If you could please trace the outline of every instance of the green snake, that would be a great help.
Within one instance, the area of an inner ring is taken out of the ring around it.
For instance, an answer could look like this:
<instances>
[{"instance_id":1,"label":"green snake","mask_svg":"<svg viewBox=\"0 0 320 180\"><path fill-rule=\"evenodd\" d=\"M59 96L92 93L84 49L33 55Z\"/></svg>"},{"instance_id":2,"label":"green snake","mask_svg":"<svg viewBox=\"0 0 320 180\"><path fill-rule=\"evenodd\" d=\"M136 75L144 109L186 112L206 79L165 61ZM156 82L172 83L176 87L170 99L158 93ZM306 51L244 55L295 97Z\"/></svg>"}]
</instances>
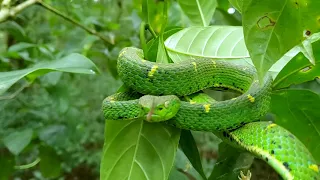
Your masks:
<instances>
[{"instance_id":1,"label":"green snake","mask_svg":"<svg viewBox=\"0 0 320 180\"><path fill-rule=\"evenodd\" d=\"M163 122L181 129L204 131L221 132L223 139L227 140L229 144L245 149L266 162L276 170L283 179L320 179L320 175L317 163L304 145L293 135L282 127L270 122L256 122L269 111L272 79L268 74L261 83L254 68L245 66L237 66L228 62L209 59L192 59L178 63L165 64L144 60L142 50L128 46L120 52L117 65L119 75L125 85L133 90L117 93L106 98L103 102L102 108L105 119L110 120L146 120L150 122ZM199 98L198 92L207 88L229 89L241 93L238 97L223 101L216 101L205 95Z\"/></svg>"}]
</instances>

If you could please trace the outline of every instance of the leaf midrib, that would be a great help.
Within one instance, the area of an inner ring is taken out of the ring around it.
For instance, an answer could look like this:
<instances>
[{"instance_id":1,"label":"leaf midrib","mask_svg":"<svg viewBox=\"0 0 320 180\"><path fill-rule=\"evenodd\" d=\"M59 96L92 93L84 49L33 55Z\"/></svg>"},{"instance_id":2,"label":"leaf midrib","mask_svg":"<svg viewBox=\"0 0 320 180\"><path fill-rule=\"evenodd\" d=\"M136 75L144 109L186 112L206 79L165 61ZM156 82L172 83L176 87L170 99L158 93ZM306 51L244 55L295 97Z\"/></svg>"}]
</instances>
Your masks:
<instances>
[{"instance_id":1,"label":"leaf midrib","mask_svg":"<svg viewBox=\"0 0 320 180\"><path fill-rule=\"evenodd\" d=\"M267 38L267 43L266 43L267 45L264 51L262 59L263 61L265 58L265 56L268 48L270 44L271 38L278 23L278 21L282 15L285 7L286 7L287 3L287 0L286 0L282 8L279 12L279 16L277 18L275 22L276 22L270 33L268 40ZM260 63L259 69L261 69L259 70L263 69L264 63Z\"/></svg>"},{"instance_id":2,"label":"leaf midrib","mask_svg":"<svg viewBox=\"0 0 320 180\"><path fill-rule=\"evenodd\" d=\"M202 10L200 4L199 0L196 0L196 1L201 18L202 22L202 23L204 27L207 26L206 23Z\"/></svg>"},{"instance_id":3,"label":"leaf midrib","mask_svg":"<svg viewBox=\"0 0 320 180\"><path fill-rule=\"evenodd\" d=\"M128 177L128 180L130 180L134 164L134 163L136 159L137 152L139 148L139 144L142 131L143 127L143 121L141 121L140 129L138 135L138 137L134 153L130 169Z\"/></svg>"}]
</instances>

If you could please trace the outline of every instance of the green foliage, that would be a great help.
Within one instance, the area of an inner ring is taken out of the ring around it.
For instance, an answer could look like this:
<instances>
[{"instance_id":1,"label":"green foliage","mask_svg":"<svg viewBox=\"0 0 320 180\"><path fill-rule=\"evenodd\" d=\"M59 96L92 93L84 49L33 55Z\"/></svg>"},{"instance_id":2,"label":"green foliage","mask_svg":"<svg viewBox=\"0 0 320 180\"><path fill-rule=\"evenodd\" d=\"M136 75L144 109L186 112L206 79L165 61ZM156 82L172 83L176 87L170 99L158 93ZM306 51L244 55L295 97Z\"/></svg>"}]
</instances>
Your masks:
<instances>
[{"instance_id":1,"label":"green foliage","mask_svg":"<svg viewBox=\"0 0 320 180\"><path fill-rule=\"evenodd\" d=\"M319 15L318 7L320 6L320 2L316 0L311 0L307 2L303 1L278 1L276 0L262 1L258 3L254 1L245 0L238 4L243 16L242 22L245 24L244 29L244 33L245 41L251 57L260 77L263 77L272 65L276 62L287 52L292 48L307 38L314 33L319 32L320 28L318 19Z\"/></svg>"},{"instance_id":2,"label":"green foliage","mask_svg":"<svg viewBox=\"0 0 320 180\"><path fill-rule=\"evenodd\" d=\"M31 129L27 129L22 131L16 132L14 132L3 138L3 142L9 151L15 155L18 155L30 142L32 138L33 132L33 130Z\"/></svg>"},{"instance_id":3,"label":"green foliage","mask_svg":"<svg viewBox=\"0 0 320 180\"><path fill-rule=\"evenodd\" d=\"M296 136L300 139L313 155L316 160L320 163L320 153L319 142L320 134L318 130L320 124L319 120L320 112L316 110L318 108L320 101L320 95L308 90L289 89L287 90L279 90L274 92L272 96L271 108L271 112L275 114L276 118L276 123L284 127L290 131Z\"/></svg>"},{"instance_id":4,"label":"green foliage","mask_svg":"<svg viewBox=\"0 0 320 180\"><path fill-rule=\"evenodd\" d=\"M1 171L0 176L0 180L7 180L10 175L14 172L14 167L15 163L14 160L14 156L5 151L1 151L0 154L0 165Z\"/></svg>"},{"instance_id":5,"label":"green foliage","mask_svg":"<svg viewBox=\"0 0 320 180\"><path fill-rule=\"evenodd\" d=\"M300 84L304 82L310 81L320 76L320 71L318 63L320 62L320 41L319 41L312 43L313 47L313 51L315 59L315 63L318 65L314 65L301 53L297 54L282 70L278 75L274 81L273 85L275 89L279 89L288 87L291 85L296 84Z\"/></svg>"},{"instance_id":6,"label":"green foliage","mask_svg":"<svg viewBox=\"0 0 320 180\"><path fill-rule=\"evenodd\" d=\"M240 154L239 150L231 147L227 144L223 142L219 144L219 157L213 171L208 179L210 180L219 179L236 179L239 170L237 170L235 173L234 170L237 169L239 169L239 167L236 167L236 163L238 158L240 158Z\"/></svg>"},{"instance_id":7,"label":"green foliage","mask_svg":"<svg viewBox=\"0 0 320 180\"><path fill-rule=\"evenodd\" d=\"M217 4L216 0L192 0L186 1L182 0L178 0L179 4L181 7L183 11L188 17L194 26L195 25L203 26L207 26L209 25L216 7L218 5Z\"/></svg>"},{"instance_id":8,"label":"green foliage","mask_svg":"<svg viewBox=\"0 0 320 180\"><path fill-rule=\"evenodd\" d=\"M32 67L21 70L12 71L8 72L4 72L0 73L0 81L1 79L0 88L0 95L2 94L15 83L24 77L25 77L30 81L32 82L37 77L49 72L54 71L70 72L75 73L91 74L95 74L94 70L92 69L95 69L95 65L89 60L83 56L78 54L70 54L70 55L61 59L45 63L43 62L36 64ZM18 47L14 45L12 49L19 49L27 47L30 47L29 44L21 44L22 46ZM23 45L27 45L29 46L25 46ZM10 49L9 47L9 51L10 53Z\"/></svg>"},{"instance_id":9,"label":"green foliage","mask_svg":"<svg viewBox=\"0 0 320 180\"><path fill-rule=\"evenodd\" d=\"M105 141L100 172L101 172L101 180L124 178L133 179L153 179L157 180L168 179L169 173L173 163L177 148L177 144L179 139L179 130L169 126L149 123L140 120L138 121L130 121L126 122L116 121L107 121L105 131Z\"/></svg>"},{"instance_id":10,"label":"green foliage","mask_svg":"<svg viewBox=\"0 0 320 180\"><path fill-rule=\"evenodd\" d=\"M181 148L185 154L188 158L192 165L198 172L202 177L202 178L206 179L206 175L204 173L203 169L199 155L198 149L196 145L196 143L190 131L184 130L182 130L180 139L179 144Z\"/></svg>"},{"instance_id":11,"label":"green foliage","mask_svg":"<svg viewBox=\"0 0 320 180\"><path fill-rule=\"evenodd\" d=\"M238 150L222 143L213 141L206 133L182 131L180 138L180 130L161 124L151 124L140 121L130 122L104 121L101 114L101 101L107 96L114 93L122 84L117 78L116 62L120 49L129 46L141 47L141 37L145 38L145 59L160 62L177 62L190 58L209 58L230 59L237 64L255 65L261 77L269 71L274 78L270 116L265 116L263 120L271 120L289 130L303 142L316 159L320 163L319 128L320 115L317 110L320 102L319 71L320 48L319 39L319 10L320 4L318 0L300 1L268 1L228 0L157 1L153 0L112 1L60 1L44 0L44 2L91 30L90 33L77 25L39 5L32 5L16 16L0 24L0 180L9 178L32 179L96 179L100 178L104 180L121 178L142 179L235 179L239 174L239 170L249 169L252 163L252 157L240 154ZM230 98L230 94L206 91L217 99L222 100ZM23 165L31 163L40 158L39 164L22 170ZM147 24L148 28L140 30L141 21ZM239 11L230 13L228 8L235 8ZM21 1L12 1L13 7ZM291 49L293 53L285 54Z\"/></svg>"},{"instance_id":12,"label":"green foliage","mask_svg":"<svg viewBox=\"0 0 320 180\"><path fill-rule=\"evenodd\" d=\"M61 163L59 159L59 157L56 153L55 150L49 147L42 146L39 150L40 151L39 156L41 160L39 167L40 171L43 176L43 177L50 178L54 178L59 177L59 176L61 172Z\"/></svg>"}]
</instances>

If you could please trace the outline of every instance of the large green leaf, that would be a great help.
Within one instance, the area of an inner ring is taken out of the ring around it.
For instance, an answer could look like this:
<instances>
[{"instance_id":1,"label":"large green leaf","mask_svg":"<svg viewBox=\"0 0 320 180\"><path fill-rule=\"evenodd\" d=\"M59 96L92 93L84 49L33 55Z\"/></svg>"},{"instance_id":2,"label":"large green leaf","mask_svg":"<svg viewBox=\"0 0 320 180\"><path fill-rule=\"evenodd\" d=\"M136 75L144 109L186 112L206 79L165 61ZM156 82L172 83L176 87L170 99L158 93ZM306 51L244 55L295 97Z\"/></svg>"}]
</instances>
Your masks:
<instances>
[{"instance_id":1,"label":"large green leaf","mask_svg":"<svg viewBox=\"0 0 320 180\"><path fill-rule=\"evenodd\" d=\"M179 4L181 7L183 11L194 25L204 26L208 26L211 20L216 7L217 7L217 1L215 0L187 0L189 1L183 0L178 0Z\"/></svg>"},{"instance_id":2,"label":"large green leaf","mask_svg":"<svg viewBox=\"0 0 320 180\"><path fill-rule=\"evenodd\" d=\"M10 151L12 153L15 155L18 155L31 141L33 133L33 130L31 129L26 129L26 130L14 132L10 134L3 139L3 142L5 145Z\"/></svg>"},{"instance_id":3,"label":"large green leaf","mask_svg":"<svg viewBox=\"0 0 320 180\"><path fill-rule=\"evenodd\" d=\"M57 71L75 73L91 74L95 74L95 70L97 70L93 62L88 59L85 57L79 54L71 54L63 58L49 62L43 62L39 63L32 67L26 69L7 72L0 72L0 95L2 94L8 89L15 83L21 79L25 77L32 81L33 80L39 76L52 71Z\"/></svg>"},{"instance_id":4,"label":"large green leaf","mask_svg":"<svg viewBox=\"0 0 320 180\"><path fill-rule=\"evenodd\" d=\"M107 120L105 131L105 141L100 171L101 176L101 180L125 179L132 180L140 179L141 180L145 179L160 180L167 180L173 164L179 140L180 130L163 124L155 123L148 123L142 120L132 121L113 121Z\"/></svg>"},{"instance_id":5,"label":"large green leaf","mask_svg":"<svg viewBox=\"0 0 320 180\"><path fill-rule=\"evenodd\" d=\"M261 79L272 65L282 57L287 52L292 48L297 45L312 34L318 32L320 29L319 22L320 10L319 12L320 0L297 1L285 0L286 1L273 0L257 1L247 0L243 0L242 9L244 33L245 41L251 57Z\"/></svg>"},{"instance_id":6,"label":"large green leaf","mask_svg":"<svg viewBox=\"0 0 320 180\"><path fill-rule=\"evenodd\" d=\"M320 96L314 92L307 90L303 90L289 89L287 90L282 90L274 91L272 95L271 104L271 112L276 115L276 123L282 126L290 131L302 141L313 155L319 163L320 161L320 145L319 141L320 137L320 130L319 132L320 124L320 110L319 112Z\"/></svg>"},{"instance_id":7,"label":"large green leaf","mask_svg":"<svg viewBox=\"0 0 320 180\"><path fill-rule=\"evenodd\" d=\"M294 84L298 84L315 79L315 78L320 76L320 41L318 41L312 44L313 48L312 48L315 59L315 61L316 65L311 64L310 60L308 60L302 52L296 55L280 72L274 81L273 85L274 89L278 89L287 87Z\"/></svg>"},{"instance_id":8,"label":"large green leaf","mask_svg":"<svg viewBox=\"0 0 320 180\"><path fill-rule=\"evenodd\" d=\"M249 57L249 55L244 42L243 33L242 27L232 26L213 26L209 27L192 27L184 29L174 34L168 38L165 42L166 47L170 56L174 62L182 61L186 59L190 59L190 56L196 57L217 58L240 58Z\"/></svg>"}]
</instances>

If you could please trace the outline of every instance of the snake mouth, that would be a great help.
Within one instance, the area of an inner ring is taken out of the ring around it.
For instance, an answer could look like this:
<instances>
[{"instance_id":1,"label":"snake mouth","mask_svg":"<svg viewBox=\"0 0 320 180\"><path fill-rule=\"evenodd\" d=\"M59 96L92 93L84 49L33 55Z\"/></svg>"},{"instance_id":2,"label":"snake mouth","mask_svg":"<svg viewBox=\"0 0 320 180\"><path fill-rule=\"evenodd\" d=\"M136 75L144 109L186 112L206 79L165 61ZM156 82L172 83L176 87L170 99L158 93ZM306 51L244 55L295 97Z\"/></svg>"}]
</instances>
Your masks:
<instances>
[{"instance_id":1,"label":"snake mouth","mask_svg":"<svg viewBox=\"0 0 320 180\"><path fill-rule=\"evenodd\" d=\"M146 119L147 121L152 122L151 120L153 119L155 115L153 114L154 110L154 108L151 108L148 113L147 112Z\"/></svg>"},{"instance_id":2,"label":"snake mouth","mask_svg":"<svg viewBox=\"0 0 320 180\"><path fill-rule=\"evenodd\" d=\"M158 115L149 115L149 114L145 116L147 121L150 122L159 122L156 120L160 118L160 116Z\"/></svg>"},{"instance_id":3,"label":"snake mouth","mask_svg":"<svg viewBox=\"0 0 320 180\"><path fill-rule=\"evenodd\" d=\"M151 109L146 115L145 117L148 122L161 122L167 120L166 118L158 114L154 113L155 112Z\"/></svg>"}]
</instances>

